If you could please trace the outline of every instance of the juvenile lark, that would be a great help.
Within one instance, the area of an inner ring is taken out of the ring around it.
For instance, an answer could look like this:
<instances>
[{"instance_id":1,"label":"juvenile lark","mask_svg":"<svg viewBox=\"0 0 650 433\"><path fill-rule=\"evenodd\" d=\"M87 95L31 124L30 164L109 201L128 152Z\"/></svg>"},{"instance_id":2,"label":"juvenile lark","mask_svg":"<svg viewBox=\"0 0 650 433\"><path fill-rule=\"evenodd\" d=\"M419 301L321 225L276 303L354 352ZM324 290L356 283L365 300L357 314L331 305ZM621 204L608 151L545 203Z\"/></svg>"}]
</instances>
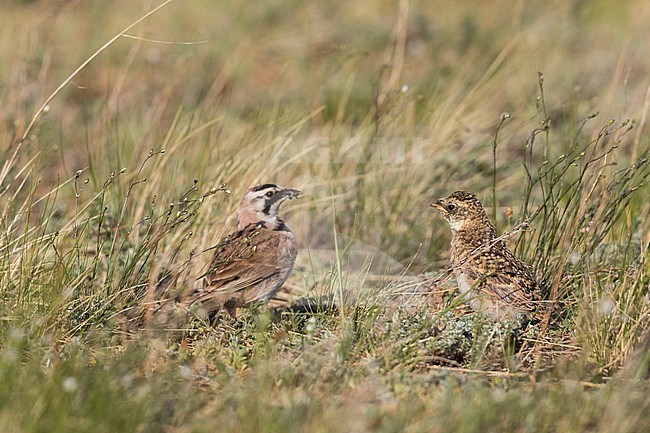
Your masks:
<instances>
[{"instance_id":1,"label":"juvenile lark","mask_svg":"<svg viewBox=\"0 0 650 433\"><path fill-rule=\"evenodd\" d=\"M529 318L535 312L536 303L540 298L539 286L525 263L516 258L507 248L502 240L498 239L495 228L490 222L480 202L474 194L466 191L458 191L445 198L439 199L430 205L440 211L449 224L452 232L451 251L451 266L455 275L460 292L468 299L470 305L473 309L497 320L504 318L513 318L519 315Z\"/></svg>"},{"instance_id":2,"label":"juvenile lark","mask_svg":"<svg viewBox=\"0 0 650 433\"><path fill-rule=\"evenodd\" d=\"M230 235L216 247L216 251L208 271L204 274L202 287L195 289L185 300L186 309L198 303L208 317L212 317L222 308L226 309L231 316L235 315L236 309L254 303L265 303L278 291L291 273L297 255L298 249L295 237L279 216L279 208L283 202L300 196L301 191L272 184L265 184L251 187L240 201L238 219L238 231Z\"/></svg>"}]
</instances>

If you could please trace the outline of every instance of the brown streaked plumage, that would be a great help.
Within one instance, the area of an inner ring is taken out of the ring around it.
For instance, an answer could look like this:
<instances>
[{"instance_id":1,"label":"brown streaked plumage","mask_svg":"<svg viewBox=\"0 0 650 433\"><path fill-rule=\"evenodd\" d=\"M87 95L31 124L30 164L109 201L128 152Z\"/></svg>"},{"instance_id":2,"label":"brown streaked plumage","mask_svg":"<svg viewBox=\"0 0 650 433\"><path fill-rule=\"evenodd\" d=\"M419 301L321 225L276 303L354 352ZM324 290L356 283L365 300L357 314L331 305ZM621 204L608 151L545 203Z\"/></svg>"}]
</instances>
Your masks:
<instances>
[{"instance_id":1,"label":"brown streaked plumage","mask_svg":"<svg viewBox=\"0 0 650 433\"><path fill-rule=\"evenodd\" d=\"M466 191L457 191L449 196L433 202L431 206L439 210L452 229L451 254L451 264L461 293L466 296L472 309L497 320L504 318L513 318L519 315L529 318L533 316L541 296L539 286L525 263L515 257L507 248L502 240L498 239L495 228L489 220L480 202L474 194Z\"/></svg>"},{"instance_id":2,"label":"brown streaked plumage","mask_svg":"<svg viewBox=\"0 0 650 433\"><path fill-rule=\"evenodd\" d=\"M250 188L239 203L238 230L229 236L217 246L210 267L203 277L202 286L194 290L184 301L186 308L192 308L198 304L202 312L210 318L223 307L234 317L237 308L246 306L252 303L265 303L279 290L290 274L297 255L298 249L295 237L279 216L279 208L284 201L300 196L301 192L297 189L285 188L272 184L264 184Z\"/></svg>"}]
</instances>

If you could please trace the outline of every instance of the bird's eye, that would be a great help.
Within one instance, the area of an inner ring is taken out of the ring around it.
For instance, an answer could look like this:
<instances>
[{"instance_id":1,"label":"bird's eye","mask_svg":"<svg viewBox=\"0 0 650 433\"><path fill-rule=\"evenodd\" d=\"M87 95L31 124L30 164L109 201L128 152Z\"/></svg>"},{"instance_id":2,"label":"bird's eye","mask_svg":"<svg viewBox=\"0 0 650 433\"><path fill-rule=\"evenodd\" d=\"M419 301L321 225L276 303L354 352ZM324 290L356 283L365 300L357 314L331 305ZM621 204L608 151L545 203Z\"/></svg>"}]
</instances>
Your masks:
<instances>
[{"instance_id":1,"label":"bird's eye","mask_svg":"<svg viewBox=\"0 0 650 433\"><path fill-rule=\"evenodd\" d=\"M449 211L453 211L456 207L457 206L453 204L449 204L447 207L448 212Z\"/></svg>"},{"instance_id":2,"label":"bird's eye","mask_svg":"<svg viewBox=\"0 0 650 433\"><path fill-rule=\"evenodd\" d=\"M272 191L270 191L265 194L267 198L268 197L269 198L273 196L274 194L274 192Z\"/></svg>"}]
</instances>

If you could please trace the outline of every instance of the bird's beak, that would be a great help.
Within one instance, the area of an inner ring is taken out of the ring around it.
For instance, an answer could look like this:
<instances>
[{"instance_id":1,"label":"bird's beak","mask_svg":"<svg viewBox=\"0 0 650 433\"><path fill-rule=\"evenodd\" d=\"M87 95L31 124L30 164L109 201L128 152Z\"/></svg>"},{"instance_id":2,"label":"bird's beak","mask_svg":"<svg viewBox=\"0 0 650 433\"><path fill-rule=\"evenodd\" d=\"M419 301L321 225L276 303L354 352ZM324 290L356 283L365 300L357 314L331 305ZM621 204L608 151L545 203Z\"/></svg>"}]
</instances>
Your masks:
<instances>
[{"instance_id":1,"label":"bird's beak","mask_svg":"<svg viewBox=\"0 0 650 433\"><path fill-rule=\"evenodd\" d=\"M285 188L279 193L281 194L283 198L290 200L294 198L299 198L302 194L301 190L292 188Z\"/></svg>"},{"instance_id":2,"label":"bird's beak","mask_svg":"<svg viewBox=\"0 0 650 433\"><path fill-rule=\"evenodd\" d=\"M446 211L445 210L443 202L441 200L437 200L437 201L430 203L430 207L431 207L435 208L442 212Z\"/></svg>"}]
</instances>

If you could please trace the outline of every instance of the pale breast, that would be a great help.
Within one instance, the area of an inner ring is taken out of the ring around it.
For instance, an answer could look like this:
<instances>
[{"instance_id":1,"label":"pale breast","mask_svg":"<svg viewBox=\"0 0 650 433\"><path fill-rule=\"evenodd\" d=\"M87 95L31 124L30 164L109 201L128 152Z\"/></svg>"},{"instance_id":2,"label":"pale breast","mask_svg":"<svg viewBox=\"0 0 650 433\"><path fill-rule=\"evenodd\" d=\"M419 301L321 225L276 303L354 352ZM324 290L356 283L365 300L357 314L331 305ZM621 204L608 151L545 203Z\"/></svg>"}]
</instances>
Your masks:
<instances>
[{"instance_id":1,"label":"pale breast","mask_svg":"<svg viewBox=\"0 0 650 433\"><path fill-rule=\"evenodd\" d=\"M284 274L275 291L279 290L289 276L293 268L298 252L298 247L296 239L292 232L281 232L283 235L279 244L279 258L280 268L284 270Z\"/></svg>"},{"instance_id":2,"label":"pale breast","mask_svg":"<svg viewBox=\"0 0 650 433\"><path fill-rule=\"evenodd\" d=\"M278 256L280 263L285 264L293 266L298 252L298 247L296 239L293 233L289 231L279 231L281 232L276 232L278 237Z\"/></svg>"},{"instance_id":3,"label":"pale breast","mask_svg":"<svg viewBox=\"0 0 650 433\"><path fill-rule=\"evenodd\" d=\"M276 252L278 272L275 276L259 284L253 298L257 301L263 300L266 301L272 298L279 291L290 275L294 265L298 252L298 246L295 237L291 231L276 231L272 233L277 239L277 248Z\"/></svg>"},{"instance_id":4,"label":"pale breast","mask_svg":"<svg viewBox=\"0 0 650 433\"><path fill-rule=\"evenodd\" d=\"M469 278L465 273L460 273L458 274L457 275L457 282L459 290L461 294L465 294L471 291L473 287L472 283Z\"/></svg>"},{"instance_id":5,"label":"pale breast","mask_svg":"<svg viewBox=\"0 0 650 433\"><path fill-rule=\"evenodd\" d=\"M469 304L472 309L476 311L482 311L484 307L481 297L477 290L476 284L476 280L469 277L469 275L465 273L459 272L456 277L458 287L461 294L462 299Z\"/></svg>"}]
</instances>

